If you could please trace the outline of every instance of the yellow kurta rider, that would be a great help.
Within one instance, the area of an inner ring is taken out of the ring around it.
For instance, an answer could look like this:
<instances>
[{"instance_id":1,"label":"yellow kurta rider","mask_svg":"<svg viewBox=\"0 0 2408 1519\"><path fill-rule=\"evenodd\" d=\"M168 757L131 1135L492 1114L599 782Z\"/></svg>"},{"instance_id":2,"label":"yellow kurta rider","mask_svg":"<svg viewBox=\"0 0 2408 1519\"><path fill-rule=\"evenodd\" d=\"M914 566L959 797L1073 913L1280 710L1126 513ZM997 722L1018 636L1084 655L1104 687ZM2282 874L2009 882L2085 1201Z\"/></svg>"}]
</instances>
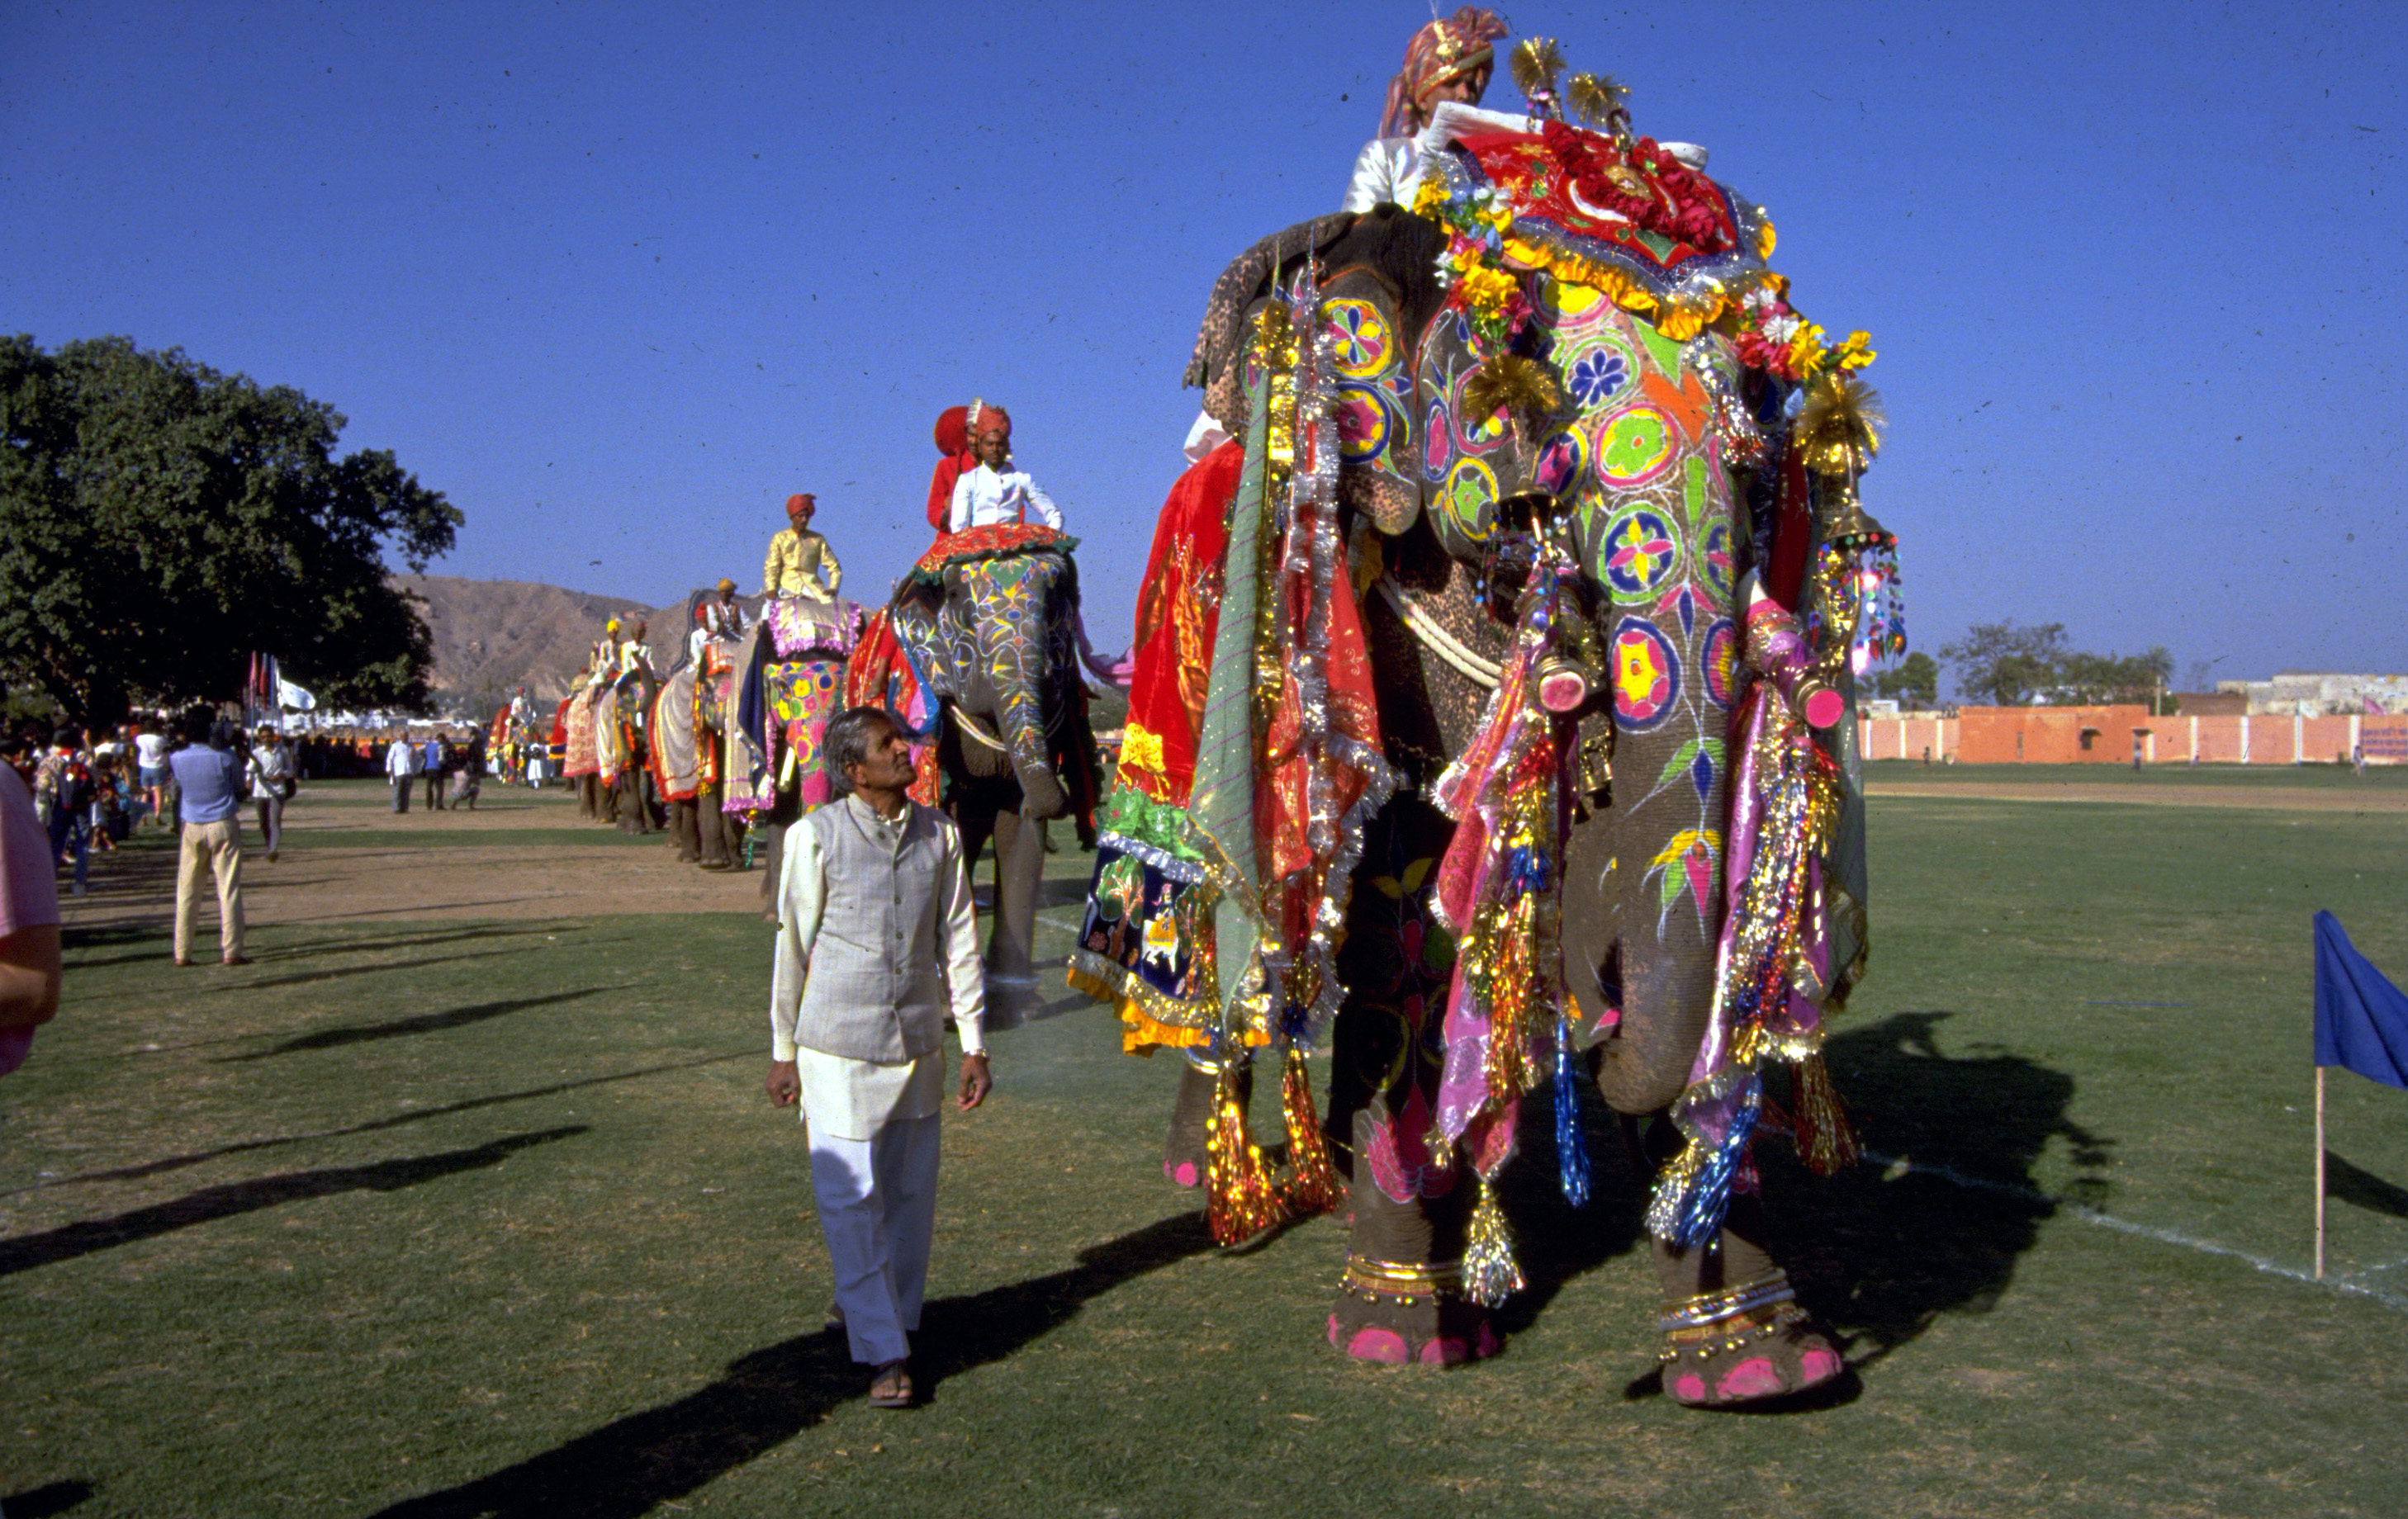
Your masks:
<instances>
[{"instance_id":1,"label":"yellow kurta rider","mask_svg":"<svg viewBox=\"0 0 2408 1519\"><path fill-rule=\"evenodd\" d=\"M798 595L820 601L832 601L840 586L841 566L824 537L809 528L815 508L814 498L807 493L791 496L787 504L790 527L776 534L770 541L764 566L763 594L770 595ZM821 570L825 569L825 585L821 582Z\"/></svg>"}]
</instances>

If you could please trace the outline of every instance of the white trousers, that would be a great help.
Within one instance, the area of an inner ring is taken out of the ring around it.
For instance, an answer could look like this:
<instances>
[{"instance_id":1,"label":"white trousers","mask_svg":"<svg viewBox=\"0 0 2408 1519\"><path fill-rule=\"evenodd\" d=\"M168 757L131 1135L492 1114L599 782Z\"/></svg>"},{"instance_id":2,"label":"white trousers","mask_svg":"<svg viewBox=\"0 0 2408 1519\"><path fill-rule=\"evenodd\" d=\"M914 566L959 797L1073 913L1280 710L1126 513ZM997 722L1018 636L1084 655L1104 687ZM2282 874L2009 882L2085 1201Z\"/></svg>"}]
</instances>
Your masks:
<instances>
[{"instance_id":1,"label":"white trousers","mask_svg":"<svg viewBox=\"0 0 2408 1519\"><path fill-rule=\"evenodd\" d=\"M852 1360L874 1367L910 1354L909 1334L918 1330L931 1246L939 1150L940 1116L887 1122L869 1140L810 1134L809 1144L814 1194L834 1276L836 1304L844 1316Z\"/></svg>"}]
</instances>

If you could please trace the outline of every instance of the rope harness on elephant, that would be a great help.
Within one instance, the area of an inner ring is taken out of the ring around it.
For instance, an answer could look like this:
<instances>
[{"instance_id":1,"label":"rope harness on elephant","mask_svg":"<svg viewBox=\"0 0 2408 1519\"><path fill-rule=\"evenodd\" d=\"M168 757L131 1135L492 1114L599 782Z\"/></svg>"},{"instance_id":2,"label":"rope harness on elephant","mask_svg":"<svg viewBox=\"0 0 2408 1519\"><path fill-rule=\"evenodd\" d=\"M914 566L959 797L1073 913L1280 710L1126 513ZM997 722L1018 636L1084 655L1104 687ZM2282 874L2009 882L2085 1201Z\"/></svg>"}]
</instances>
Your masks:
<instances>
[{"instance_id":1,"label":"rope harness on elephant","mask_svg":"<svg viewBox=\"0 0 2408 1519\"><path fill-rule=\"evenodd\" d=\"M1484 690L1495 690L1502 675L1502 666L1481 655L1449 632L1406 591L1384 574L1373 584L1412 634L1445 664Z\"/></svg>"}]
</instances>

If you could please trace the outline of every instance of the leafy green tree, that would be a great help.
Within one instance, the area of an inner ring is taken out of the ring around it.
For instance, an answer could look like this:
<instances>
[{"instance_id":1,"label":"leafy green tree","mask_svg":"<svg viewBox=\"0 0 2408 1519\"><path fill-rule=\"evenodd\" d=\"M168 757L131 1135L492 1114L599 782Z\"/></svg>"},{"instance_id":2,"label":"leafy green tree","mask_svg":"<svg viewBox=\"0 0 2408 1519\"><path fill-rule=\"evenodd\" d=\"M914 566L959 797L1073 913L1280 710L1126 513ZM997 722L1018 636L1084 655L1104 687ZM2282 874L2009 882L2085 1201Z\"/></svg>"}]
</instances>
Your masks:
<instances>
[{"instance_id":1,"label":"leafy green tree","mask_svg":"<svg viewBox=\"0 0 2408 1519\"><path fill-rule=\"evenodd\" d=\"M1937 706L1939 666L1929 654L1917 651L1911 653L1896 667L1876 672L1871 683L1873 696L1897 700L1909 710Z\"/></svg>"},{"instance_id":2,"label":"leafy green tree","mask_svg":"<svg viewBox=\"0 0 2408 1519\"><path fill-rule=\"evenodd\" d=\"M23 336L0 338L0 679L42 692L79 721L113 721L135 697L164 703L228 697L238 692L252 652L278 654L286 675L332 706L423 707L432 649L413 601L388 579L388 549L415 571L452 547L462 514L380 450L334 454L344 417L296 390L219 373L174 350L147 353L122 337L72 342L50 353Z\"/></svg>"},{"instance_id":3,"label":"leafy green tree","mask_svg":"<svg viewBox=\"0 0 2408 1519\"><path fill-rule=\"evenodd\" d=\"M2071 653L2061 661L2051 700L2066 704L2150 703L2171 680L2173 665L2172 654L2160 645L2140 654L2128 656Z\"/></svg>"},{"instance_id":4,"label":"leafy green tree","mask_svg":"<svg viewBox=\"0 0 2408 1519\"><path fill-rule=\"evenodd\" d=\"M1990 705L2024 705L2049 692L2056 680L2058 666L2068 653L2062 623L2020 627L2011 621L1971 626L1964 638L1939 650L1940 658L1949 665L1961 695Z\"/></svg>"}]
</instances>

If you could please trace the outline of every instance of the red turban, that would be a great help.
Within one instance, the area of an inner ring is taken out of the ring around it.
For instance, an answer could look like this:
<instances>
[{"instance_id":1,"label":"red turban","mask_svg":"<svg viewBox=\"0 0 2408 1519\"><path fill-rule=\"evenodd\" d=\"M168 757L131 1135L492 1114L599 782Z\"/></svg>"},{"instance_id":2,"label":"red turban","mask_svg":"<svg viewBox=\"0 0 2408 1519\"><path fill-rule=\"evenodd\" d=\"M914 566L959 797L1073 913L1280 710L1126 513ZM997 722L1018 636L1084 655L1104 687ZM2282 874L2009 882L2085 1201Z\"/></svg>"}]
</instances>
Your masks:
<instances>
[{"instance_id":1,"label":"red turban","mask_svg":"<svg viewBox=\"0 0 2408 1519\"><path fill-rule=\"evenodd\" d=\"M1509 25L1492 10L1466 5L1447 18L1432 21L1415 33L1406 50L1403 65L1389 84L1379 135L1385 138L1412 133L1415 117L1425 110L1438 87L1493 63L1493 43L1510 34Z\"/></svg>"},{"instance_id":2,"label":"red turban","mask_svg":"<svg viewBox=\"0 0 2408 1519\"><path fill-rule=\"evenodd\" d=\"M973 439L993 430L998 423L1003 431L1009 432L1012 423L1008 412L1003 408L988 403L982 403L975 417L971 421L970 436Z\"/></svg>"},{"instance_id":3,"label":"red turban","mask_svg":"<svg viewBox=\"0 0 2408 1519\"><path fill-rule=\"evenodd\" d=\"M968 407L956 406L942 411L935 425L934 437L938 452L950 457L968 451Z\"/></svg>"},{"instance_id":4,"label":"red turban","mask_svg":"<svg viewBox=\"0 0 2408 1519\"><path fill-rule=\"evenodd\" d=\"M815 497L809 493L797 493L787 498L786 510L790 516L800 507L806 504L815 505Z\"/></svg>"}]
</instances>

